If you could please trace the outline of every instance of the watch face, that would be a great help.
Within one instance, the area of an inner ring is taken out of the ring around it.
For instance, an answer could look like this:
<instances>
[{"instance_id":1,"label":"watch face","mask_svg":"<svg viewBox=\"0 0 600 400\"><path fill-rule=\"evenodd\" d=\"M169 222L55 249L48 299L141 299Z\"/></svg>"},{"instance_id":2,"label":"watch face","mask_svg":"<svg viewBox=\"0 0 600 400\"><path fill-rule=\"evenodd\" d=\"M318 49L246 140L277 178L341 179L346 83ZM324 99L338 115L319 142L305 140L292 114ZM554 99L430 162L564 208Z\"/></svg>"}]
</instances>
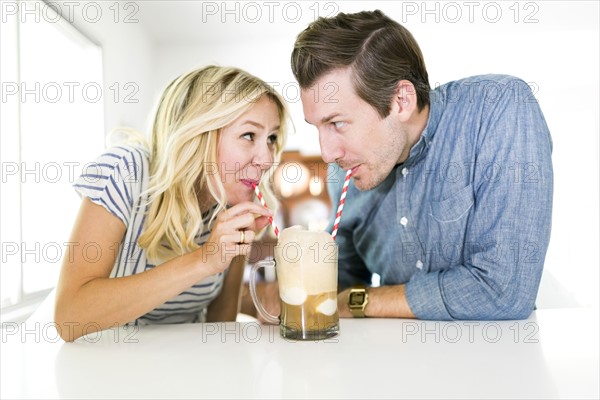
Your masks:
<instances>
[{"instance_id":1,"label":"watch face","mask_svg":"<svg viewBox=\"0 0 600 400\"><path fill-rule=\"evenodd\" d=\"M356 293L351 293L351 295L349 301L349 305L352 306L361 306L364 302L365 297L365 293L363 292L354 292Z\"/></svg>"}]
</instances>

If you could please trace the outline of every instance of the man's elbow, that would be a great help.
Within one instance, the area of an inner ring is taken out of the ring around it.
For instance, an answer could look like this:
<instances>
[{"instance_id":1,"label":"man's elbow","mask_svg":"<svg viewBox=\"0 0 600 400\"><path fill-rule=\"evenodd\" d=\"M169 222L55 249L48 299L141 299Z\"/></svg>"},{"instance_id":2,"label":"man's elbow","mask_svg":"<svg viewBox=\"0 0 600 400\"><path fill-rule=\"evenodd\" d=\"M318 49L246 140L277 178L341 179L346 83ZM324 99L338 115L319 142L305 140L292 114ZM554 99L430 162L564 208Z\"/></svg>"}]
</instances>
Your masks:
<instances>
[{"instance_id":1,"label":"man's elbow","mask_svg":"<svg viewBox=\"0 0 600 400\"><path fill-rule=\"evenodd\" d=\"M460 320L523 320L529 318L535 307L535 299L532 300L523 295L515 294L508 295L503 293L503 295L491 297L488 294L479 298L471 298L471 304L465 308L462 313L458 312L453 312L453 318Z\"/></svg>"},{"instance_id":2,"label":"man's elbow","mask_svg":"<svg viewBox=\"0 0 600 400\"><path fill-rule=\"evenodd\" d=\"M490 316L493 318L487 318L485 319L506 320L523 320L529 318L535 307L535 298L532 299L528 296L518 293L515 293L503 296L496 301L490 302Z\"/></svg>"},{"instance_id":3,"label":"man's elbow","mask_svg":"<svg viewBox=\"0 0 600 400\"><path fill-rule=\"evenodd\" d=\"M535 308L535 296L532 298L524 298L524 296L517 296L513 301L511 305L508 309L505 314L506 319L517 320L521 320L529 318Z\"/></svg>"},{"instance_id":4,"label":"man's elbow","mask_svg":"<svg viewBox=\"0 0 600 400\"><path fill-rule=\"evenodd\" d=\"M524 307L507 310L501 313L500 317L497 319L506 320L524 320L529 318L534 309L533 305L530 307Z\"/></svg>"}]
</instances>

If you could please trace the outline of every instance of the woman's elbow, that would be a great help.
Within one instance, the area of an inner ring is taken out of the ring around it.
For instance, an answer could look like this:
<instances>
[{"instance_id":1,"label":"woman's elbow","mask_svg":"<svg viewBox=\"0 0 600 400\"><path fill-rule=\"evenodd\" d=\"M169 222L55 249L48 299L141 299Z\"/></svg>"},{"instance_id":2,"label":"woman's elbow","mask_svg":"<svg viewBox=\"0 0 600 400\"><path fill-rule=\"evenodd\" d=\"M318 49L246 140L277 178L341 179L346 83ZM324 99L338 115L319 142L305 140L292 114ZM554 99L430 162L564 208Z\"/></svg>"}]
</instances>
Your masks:
<instances>
[{"instance_id":1,"label":"woman's elbow","mask_svg":"<svg viewBox=\"0 0 600 400\"><path fill-rule=\"evenodd\" d=\"M81 329L77 329L80 324L70 311L70 307L61 302L57 301L55 305L54 316L54 324L60 338L66 342L72 342L82 336Z\"/></svg>"},{"instance_id":2,"label":"woman's elbow","mask_svg":"<svg viewBox=\"0 0 600 400\"><path fill-rule=\"evenodd\" d=\"M66 342L72 342L78 338L74 331L73 323L62 317L60 313L55 312L54 321L54 325L60 338Z\"/></svg>"}]
</instances>

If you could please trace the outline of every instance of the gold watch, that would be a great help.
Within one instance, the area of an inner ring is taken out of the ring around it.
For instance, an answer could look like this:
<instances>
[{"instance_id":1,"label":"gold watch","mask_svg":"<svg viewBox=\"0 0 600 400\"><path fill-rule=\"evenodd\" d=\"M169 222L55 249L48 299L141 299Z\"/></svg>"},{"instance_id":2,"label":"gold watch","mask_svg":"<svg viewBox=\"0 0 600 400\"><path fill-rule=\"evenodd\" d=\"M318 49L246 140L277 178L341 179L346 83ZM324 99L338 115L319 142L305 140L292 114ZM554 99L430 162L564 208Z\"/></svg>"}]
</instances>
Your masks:
<instances>
[{"instance_id":1,"label":"gold watch","mask_svg":"<svg viewBox=\"0 0 600 400\"><path fill-rule=\"evenodd\" d=\"M348 306L354 318L365 318L365 309L368 303L368 294L364 285L356 285L351 287L348 298Z\"/></svg>"}]
</instances>

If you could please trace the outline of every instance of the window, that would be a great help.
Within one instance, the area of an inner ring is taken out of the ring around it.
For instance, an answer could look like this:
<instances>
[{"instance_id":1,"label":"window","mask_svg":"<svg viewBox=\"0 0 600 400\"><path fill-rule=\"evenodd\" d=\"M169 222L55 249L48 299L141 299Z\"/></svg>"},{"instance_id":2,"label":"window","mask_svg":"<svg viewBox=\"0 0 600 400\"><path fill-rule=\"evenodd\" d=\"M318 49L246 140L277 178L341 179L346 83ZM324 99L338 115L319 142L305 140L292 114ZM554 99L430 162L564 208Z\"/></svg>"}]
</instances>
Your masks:
<instances>
[{"instance_id":1,"label":"window","mask_svg":"<svg viewBox=\"0 0 600 400\"><path fill-rule=\"evenodd\" d=\"M1 303L3 312L25 304L48 293L56 284L63 256L77 246L68 244L70 232L81 201L71 186L86 164L97 156L97 149L104 147L104 109L101 49L56 13L49 4L35 1L3 3L1 31L2 110L0 143L1 171L0 209L1 229Z\"/></svg>"}]
</instances>

